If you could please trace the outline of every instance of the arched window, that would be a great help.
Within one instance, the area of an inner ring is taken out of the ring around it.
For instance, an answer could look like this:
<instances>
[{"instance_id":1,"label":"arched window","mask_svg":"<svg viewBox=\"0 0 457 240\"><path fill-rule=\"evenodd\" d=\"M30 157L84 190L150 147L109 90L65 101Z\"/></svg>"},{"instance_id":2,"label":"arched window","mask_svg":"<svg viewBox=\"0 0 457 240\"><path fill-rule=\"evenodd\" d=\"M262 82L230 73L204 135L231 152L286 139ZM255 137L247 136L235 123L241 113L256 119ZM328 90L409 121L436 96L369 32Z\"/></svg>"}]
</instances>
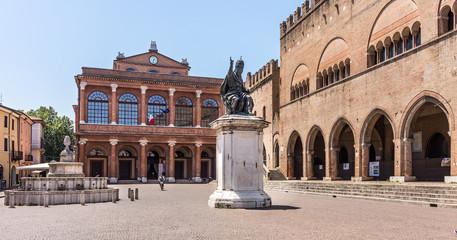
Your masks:
<instances>
[{"instance_id":1,"label":"arched window","mask_svg":"<svg viewBox=\"0 0 457 240\"><path fill-rule=\"evenodd\" d=\"M384 62L386 59L386 49L383 45L380 51L380 62Z\"/></svg>"},{"instance_id":2,"label":"arched window","mask_svg":"<svg viewBox=\"0 0 457 240\"><path fill-rule=\"evenodd\" d=\"M394 57L394 46L395 45L391 44L388 49L388 57L389 59L393 57Z\"/></svg>"},{"instance_id":3,"label":"arched window","mask_svg":"<svg viewBox=\"0 0 457 240\"><path fill-rule=\"evenodd\" d=\"M415 42L416 46L417 47L421 45L421 28L419 28L416 38L416 44Z\"/></svg>"},{"instance_id":4,"label":"arched window","mask_svg":"<svg viewBox=\"0 0 457 240\"><path fill-rule=\"evenodd\" d=\"M275 153L274 166L275 168L279 167L279 145L280 144L276 143L275 148Z\"/></svg>"},{"instance_id":5,"label":"arched window","mask_svg":"<svg viewBox=\"0 0 457 240\"><path fill-rule=\"evenodd\" d=\"M435 133L430 139L427 146L427 153L426 151L427 158L440 158L449 157L449 149L448 144L445 138L442 134L438 133Z\"/></svg>"},{"instance_id":6,"label":"arched window","mask_svg":"<svg viewBox=\"0 0 457 240\"><path fill-rule=\"evenodd\" d=\"M413 37L411 33L409 33L406 40L406 51L407 51L413 48Z\"/></svg>"},{"instance_id":7,"label":"arched window","mask_svg":"<svg viewBox=\"0 0 457 240\"><path fill-rule=\"evenodd\" d=\"M118 156L121 157L131 157L133 156L131 152L126 150L123 150L119 152Z\"/></svg>"},{"instance_id":8,"label":"arched window","mask_svg":"<svg viewBox=\"0 0 457 240\"><path fill-rule=\"evenodd\" d=\"M109 108L108 98L106 94L102 92L98 91L91 93L88 98L88 108L87 112L88 120L87 118L88 123L103 124L108 124Z\"/></svg>"},{"instance_id":9,"label":"arched window","mask_svg":"<svg viewBox=\"0 0 457 240\"><path fill-rule=\"evenodd\" d=\"M181 158L185 157L185 154L183 152L179 151L175 151L175 157Z\"/></svg>"},{"instance_id":10,"label":"arched window","mask_svg":"<svg viewBox=\"0 0 457 240\"><path fill-rule=\"evenodd\" d=\"M192 102L189 98L185 97L181 97L176 101L175 116L175 120L176 126L193 126L193 106Z\"/></svg>"},{"instance_id":11,"label":"arched window","mask_svg":"<svg viewBox=\"0 0 457 240\"><path fill-rule=\"evenodd\" d=\"M151 70L148 72L153 73L159 73L155 70Z\"/></svg>"},{"instance_id":12,"label":"arched window","mask_svg":"<svg viewBox=\"0 0 457 240\"><path fill-rule=\"evenodd\" d=\"M403 44L404 46L403 40L401 37L398 41L397 46L397 50L396 48L397 52L397 56L398 55L403 53Z\"/></svg>"},{"instance_id":13,"label":"arched window","mask_svg":"<svg viewBox=\"0 0 457 240\"><path fill-rule=\"evenodd\" d=\"M181 75L177 72L173 72L172 75Z\"/></svg>"},{"instance_id":14,"label":"arched window","mask_svg":"<svg viewBox=\"0 0 457 240\"><path fill-rule=\"evenodd\" d=\"M104 156L104 155L103 151L97 149L93 149L89 154L89 156Z\"/></svg>"},{"instance_id":15,"label":"arched window","mask_svg":"<svg viewBox=\"0 0 457 240\"><path fill-rule=\"evenodd\" d=\"M154 95L149 98L148 103L148 114L152 114L154 118L154 125L162 126L166 125L166 115L162 110L166 110L166 103L164 98L158 95Z\"/></svg>"},{"instance_id":16,"label":"arched window","mask_svg":"<svg viewBox=\"0 0 457 240\"><path fill-rule=\"evenodd\" d=\"M209 158L210 157L208 153L206 151L202 151L201 154L201 158Z\"/></svg>"},{"instance_id":17,"label":"arched window","mask_svg":"<svg viewBox=\"0 0 457 240\"><path fill-rule=\"evenodd\" d=\"M449 9L448 18L448 31L450 31L454 30L454 13L450 10Z\"/></svg>"},{"instance_id":18,"label":"arched window","mask_svg":"<svg viewBox=\"0 0 457 240\"><path fill-rule=\"evenodd\" d=\"M136 71L132 68L127 68L126 71Z\"/></svg>"},{"instance_id":19,"label":"arched window","mask_svg":"<svg viewBox=\"0 0 457 240\"><path fill-rule=\"evenodd\" d=\"M262 115L264 120L266 120L266 108L264 105Z\"/></svg>"},{"instance_id":20,"label":"arched window","mask_svg":"<svg viewBox=\"0 0 457 240\"><path fill-rule=\"evenodd\" d=\"M202 107L201 120L202 127L210 127L210 123L218 118L218 105L216 101L212 99L205 99L207 100L203 101Z\"/></svg>"},{"instance_id":21,"label":"arched window","mask_svg":"<svg viewBox=\"0 0 457 240\"><path fill-rule=\"evenodd\" d=\"M138 103L137 99L133 94L127 93L122 95L119 99L119 124L124 125L137 125L138 123Z\"/></svg>"}]
</instances>

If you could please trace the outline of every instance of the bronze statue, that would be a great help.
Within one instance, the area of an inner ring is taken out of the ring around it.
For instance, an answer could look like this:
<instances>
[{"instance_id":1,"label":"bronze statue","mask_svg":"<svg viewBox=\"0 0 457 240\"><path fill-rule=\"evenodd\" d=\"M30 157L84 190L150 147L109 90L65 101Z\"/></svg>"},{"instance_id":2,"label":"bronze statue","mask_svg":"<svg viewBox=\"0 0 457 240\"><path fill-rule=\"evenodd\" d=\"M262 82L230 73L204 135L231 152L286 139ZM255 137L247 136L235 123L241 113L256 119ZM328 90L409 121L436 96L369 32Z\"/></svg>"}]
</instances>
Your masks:
<instances>
[{"instance_id":1,"label":"bronze statue","mask_svg":"<svg viewBox=\"0 0 457 240\"><path fill-rule=\"evenodd\" d=\"M235 70L233 72L233 61L230 57L230 67L227 75L220 88L220 93L224 104L226 109L226 114L231 115L231 114L252 115L252 111L254 104L252 99L248 91L244 86L242 77L241 75L243 71L244 67L244 61L241 59L236 62L235 66Z\"/></svg>"}]
</instances>

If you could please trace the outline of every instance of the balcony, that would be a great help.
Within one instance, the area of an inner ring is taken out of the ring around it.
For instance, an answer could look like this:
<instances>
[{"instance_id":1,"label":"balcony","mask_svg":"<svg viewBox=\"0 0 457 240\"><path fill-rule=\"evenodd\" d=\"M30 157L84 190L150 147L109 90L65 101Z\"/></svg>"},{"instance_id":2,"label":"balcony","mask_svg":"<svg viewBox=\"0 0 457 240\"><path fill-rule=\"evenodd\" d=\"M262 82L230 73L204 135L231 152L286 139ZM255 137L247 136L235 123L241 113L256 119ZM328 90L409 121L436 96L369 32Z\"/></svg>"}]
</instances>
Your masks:
<instances>
[{"instance_id":1,"label":"balcony","mask_svg":"<svg viewBox=\"0 0 457 240\"><path fill-rule=\"evenodd\" d=\"M20 160L24 159L23 158L23 152L21 151L11 151L11 159L15 161Z\"/></svg>"},{"instance_id":2,"label":"balcony","mask_svg":"<svg viewBox=\"0 0 457 240\"><path fill-rule=\"evenodd\" d=\"M25 161L29 162L33 162L33 156L31 155L26 155L25 157Z\"/></svg>"}]
</instances>

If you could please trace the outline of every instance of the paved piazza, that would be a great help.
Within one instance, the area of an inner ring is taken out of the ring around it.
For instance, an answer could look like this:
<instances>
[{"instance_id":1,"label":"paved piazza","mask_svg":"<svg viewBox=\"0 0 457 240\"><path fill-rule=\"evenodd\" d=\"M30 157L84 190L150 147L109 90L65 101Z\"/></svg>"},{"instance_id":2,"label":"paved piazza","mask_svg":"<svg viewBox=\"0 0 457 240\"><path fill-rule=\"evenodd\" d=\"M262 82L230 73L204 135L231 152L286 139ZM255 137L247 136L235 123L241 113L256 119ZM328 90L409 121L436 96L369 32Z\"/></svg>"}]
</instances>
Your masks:
<instances>
[{"instance_id":1,"label":"paved piazza","mask_svg":"<svg viewBox=\"0 0 457 240\"><path fill-rule=\"evenodd\" d=\"M0 225L1 239L457 239L453 229L457 229L457 209L434 208L403 204L300 194L280 192L270 192L274 207L268 210L211 209L207 205L208 196L215 190L216 184L203 185L175 184L166 184L166 191L161 192L158 185L144 184L142 185L114 185L121 190L121 200L116 204L111 203L91 204L84 206L76 205L41 207L18 207L11 209L3 205L3 197L0 201ZM140 191L140 200L132 202L126 198L128 187L138 187Z\"/></svg>"}]
</instances>

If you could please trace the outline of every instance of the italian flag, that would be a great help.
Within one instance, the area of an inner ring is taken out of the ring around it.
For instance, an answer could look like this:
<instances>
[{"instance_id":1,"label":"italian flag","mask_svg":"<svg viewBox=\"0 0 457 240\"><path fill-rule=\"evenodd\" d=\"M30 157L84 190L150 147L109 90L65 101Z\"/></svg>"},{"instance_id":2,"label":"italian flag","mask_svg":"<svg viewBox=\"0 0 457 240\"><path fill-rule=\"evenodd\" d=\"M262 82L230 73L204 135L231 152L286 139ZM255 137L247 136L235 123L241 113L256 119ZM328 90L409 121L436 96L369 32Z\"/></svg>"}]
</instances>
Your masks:
<instances>
[{"instance_id":1,"label":"italian flag","mask_svg":"<svg viewBox=\"0 0 457 240\"><path fill-rule=\"evenodd\" d=\"M153 113L149 113L148 116L149 124L152 125L153 125L155 121L154 118Z\"/></svg>"}]
</instances>

